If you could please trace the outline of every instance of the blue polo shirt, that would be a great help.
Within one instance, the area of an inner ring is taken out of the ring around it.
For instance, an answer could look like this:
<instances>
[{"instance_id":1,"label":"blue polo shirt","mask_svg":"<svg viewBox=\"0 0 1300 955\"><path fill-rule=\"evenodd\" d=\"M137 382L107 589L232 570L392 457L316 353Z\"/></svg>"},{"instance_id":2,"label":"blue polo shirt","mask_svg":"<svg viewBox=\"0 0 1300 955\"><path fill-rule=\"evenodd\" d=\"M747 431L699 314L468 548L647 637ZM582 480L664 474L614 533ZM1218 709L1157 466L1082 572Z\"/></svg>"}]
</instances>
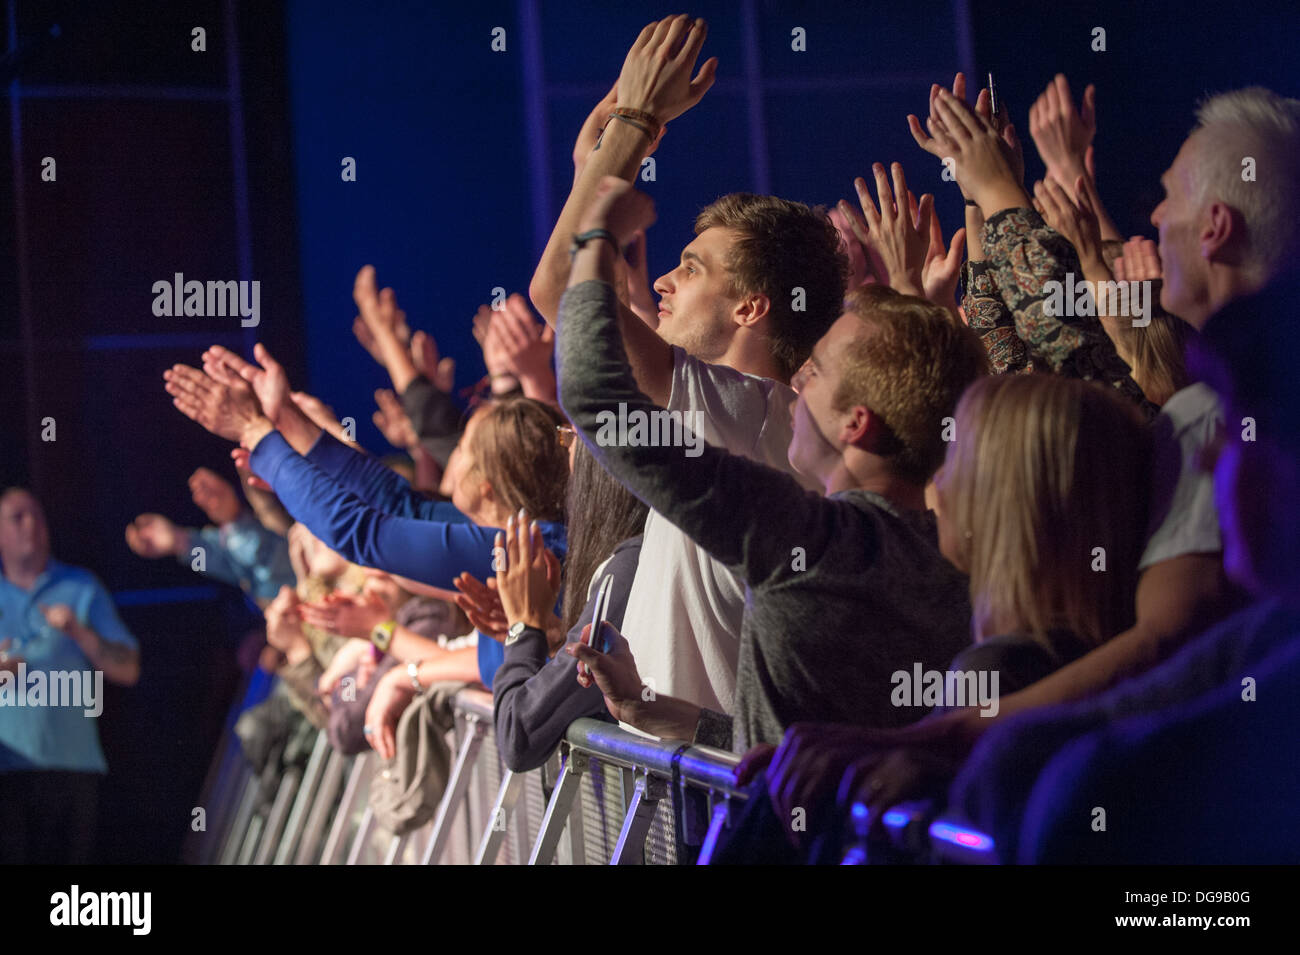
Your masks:
<instances>
[{"instance_id":1,"label":"blue polo shirt","mask_svg":"<svg viewBox=\"0 0 1300 955\"><path fill-rule=\"evenodd\" d=\"M90 670L90 663L72 638L48 625L39 606L69 605L81 623L93 629L103 640L137 649L139 645L118 616L110 594L94 574L84 569L67 565L51 558L30 591L21 589L5 578L0 565L0 643L7 638L14 641L8 650L25 659L29 686L33 672L75 671L79 673ZM89 706L16 706L18 688L16 673L0 689L0 772L20 768L106 773L107 769L94 717L84 715Z\"/></svg>"}]
</instances>

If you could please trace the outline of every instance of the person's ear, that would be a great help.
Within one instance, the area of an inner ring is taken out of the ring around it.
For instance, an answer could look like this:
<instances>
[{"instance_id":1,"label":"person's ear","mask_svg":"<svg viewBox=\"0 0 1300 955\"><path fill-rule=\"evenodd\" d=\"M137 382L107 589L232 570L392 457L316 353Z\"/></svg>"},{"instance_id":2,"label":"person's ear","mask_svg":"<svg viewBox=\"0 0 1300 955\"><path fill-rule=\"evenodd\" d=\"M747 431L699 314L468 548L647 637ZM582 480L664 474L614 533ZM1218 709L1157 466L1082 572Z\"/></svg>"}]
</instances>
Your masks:
<instances>
[{"instance_id":1,"label":"person's ear","mask_svg":"<svg viewBox=\"0 0 1300 955\"><path fill-rule=\"evenodd\" d=\"M753 328L770 314L771 304L767 296L762 293L751 293L742 297L733 310L733 319L738 326Z\"/></svg>"},{"instance_id":2,"label":"person's ear","mask_svg":"<svg viewBox=\"0 0 1300 955\"><path fill-rule=\"evenodd\" d=\"M857 446L864 450L871 450L879 430L878 417L863 405L856 405L847 410L840 430L839 439L842 444Z\"/></svg>"},{"instance_id":3,"label":"person's ear","mask_svg":"<svg viewBox=\"0 0 1300 955\"><path fill-rule=\"evenodd\" d=\"M494 491L490 482L486 480L481 480L478 486L479 496L482 501L489 503L495 501Z\"/></svg>"},{"instance_id":4,"label":"person's ear","mask_svg":"<svg viewBox=\"0 0 1300 955\"><path fill-rule=\"evenodd\" d=\"M1226 203L1216 200L1210 204L1203 218L1200 236L1200 249L1202 257L1208 261L1222 261L1236 257L1231 250L1241 242L1245 235L1244 224L1238 212Z\"/></svg>"}]
</instances>

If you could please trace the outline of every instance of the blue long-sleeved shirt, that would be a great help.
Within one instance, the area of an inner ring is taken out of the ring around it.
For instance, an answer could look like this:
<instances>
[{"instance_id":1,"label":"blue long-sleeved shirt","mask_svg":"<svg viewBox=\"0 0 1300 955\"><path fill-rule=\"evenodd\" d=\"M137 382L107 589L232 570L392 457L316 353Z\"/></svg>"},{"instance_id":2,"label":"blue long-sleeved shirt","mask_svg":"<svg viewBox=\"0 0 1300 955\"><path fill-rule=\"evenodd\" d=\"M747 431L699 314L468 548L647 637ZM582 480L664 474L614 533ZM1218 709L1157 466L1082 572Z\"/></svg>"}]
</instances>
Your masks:
<instances>
[{"instance_id":1,"label":"blue long-sleeved shirt","mask_svg":"<svg viewBox=\"0 0 1300 955\"><path fill-rule=\"evenodd\" d=\"M493 576L492 549L497 529L474 524L450 504L425 500L402 478L371 457L355 451L323 433L306 457L298 454L278 432L271 432L258 443L251 456L251 469L269 483L291 516L312 531L324 544L351 561L446 589L454 588L454 579L464 571L482 579ZM480 678L488 689L504 657L502 647L491 639L478 640ZM562 560L567 551L563 524L539 520L545 544Z\"/></svg>"}]
</instances>

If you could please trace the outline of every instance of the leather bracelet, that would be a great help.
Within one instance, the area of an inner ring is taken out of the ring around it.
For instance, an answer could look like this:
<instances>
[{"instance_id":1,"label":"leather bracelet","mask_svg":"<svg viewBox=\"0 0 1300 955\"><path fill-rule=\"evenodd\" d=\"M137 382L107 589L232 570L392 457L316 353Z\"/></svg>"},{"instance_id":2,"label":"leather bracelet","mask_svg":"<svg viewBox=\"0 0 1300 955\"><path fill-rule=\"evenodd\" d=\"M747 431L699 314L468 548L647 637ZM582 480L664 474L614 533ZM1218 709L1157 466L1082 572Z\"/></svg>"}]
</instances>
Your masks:
<instances>
[{"instance_id":1,"label":"leather bracelet","mask_svg":"<svg viewBox=\"0 0 1300 955\"><path fill-rule=\"evenodd\" d=\"M630 117L617 114L611 113L608 119L613 120L618 120L636 128L646 135L649 140L653 142L656 135L648 126Z\"/></svg>"},{"instance_id":2,"label":"leather bracelet","mask_svg":"<svg viewBox=\"0 0 1300 955\"><path fill-rule=\"evenodd\" d=\"M663 127L662 123L652 114L646 111L628 107L615 107L609 116L642 126L653 141L659 134Z\"/></svg>"}]
</instances>

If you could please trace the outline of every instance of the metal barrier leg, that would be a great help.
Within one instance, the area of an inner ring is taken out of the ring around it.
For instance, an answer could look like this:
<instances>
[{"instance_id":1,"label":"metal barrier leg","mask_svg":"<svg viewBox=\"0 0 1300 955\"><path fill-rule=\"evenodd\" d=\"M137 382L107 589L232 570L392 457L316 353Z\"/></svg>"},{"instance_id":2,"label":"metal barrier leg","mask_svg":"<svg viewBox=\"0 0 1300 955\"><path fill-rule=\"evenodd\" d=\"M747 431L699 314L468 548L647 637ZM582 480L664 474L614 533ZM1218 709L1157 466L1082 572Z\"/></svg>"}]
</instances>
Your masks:
<instances>
[{"instance_id":1,"label":"metal barrier leg","mask_svg":"<svg viewBox=\"0 0 1300 955\"><path fill-rule=\"evenodd\" d=\"M507 770L504 774L498 794L484 829L473 861L474 865L493 865L506 834L508 824L526 776Z\"/></svg>"},{"instance_id":2,"label":"metal barrier leg","mask_svg":"<svg viewBox=\"0 0 1300 955\"><path fill-rule=\"evenodd\" d=\"M377 824L372 809L367 805L356 835L350 848L345 865L356 865Z\"/></svg>"},{"instance_id":3,"label":"metal barrier leg","mask_svg":"<svg viewBox=\"0 0 1300 955\"><path fill-rule=\"evenodd\" d=\"M384 865L394 865L399 858L409 838L410 833L400 836L394 836L391 841L383 862Z\"/></svg>"},{"instance_id":4,"label":"metal barrier leg","mask_svg":"<svg viewBox=\"0 0 1300 955\"><path fill-rule=\"evenodd\" d=\"M657 802L665 793L666 788L662 780L656 779L643 772L638 772L627 810L610 865L644 864L644 847L646 838L655 815Z\"/></svg>"},{"instance_id":5,"label":"metal barrier leg","mask_svg":"<svg viewBox=\"0 0 1300 955\"><path fill-rule=\"evenodd\" d=\"M580 790L581 779L587 768L587 759L585 755L570 749L567 755L541 824L537 840L528 861L528 865L550 865L553 859L567 820L581 813L570 814ZM582 860L581 841L581 824L578 820L577 829L579 844L574 852L574 861Z\"/></svg>"},{"instance_id":6,"label":"metal barrier leg","mask_svg":"<svg viewBox=\"0 0 1300 955\"><path fill-rule=\"evenodd\" d=\"M482 721L476 718L468 722L467 732L445 791L435 816L433 832L422 862L425 865L436 864L440 858L450 835L450 828L463 797L472 772L472 765L477 756L487 730Z\"/></svg>"},{"instance_id":7,"label":"metal barrier leg","mask_svg":"<svg viewBox=\"0 0 1300 955\"><path fill-rule=\"evenodd\" d=\"M338 795L349 759L337 751L331 750L324 769L323 776L306 822L294 861L298 865L310 864L316 861L326 821Z\"/></svg>"},{"instance_id":8,"label":"metal barrier leg","mask_svg":"<svg viewBox=\"0 0 1300 955\"><path fill-rule=\"evenodd\" d=\"M295 767L288 770L282 778L272 805L267 817L266 825L255 858L255 864L262 865L270 863L285 826L293 800L299 788L302 777L301 771Z\"/></svg>"},{"instance_id":9,"label":"metal barrier leg","mask_svg":"<svg viewBox=\"0 0 1300 955\"><path fill-rule=\"evenodd\" d=\"M371 770L371 762L370 753L355 756L342 800L337 810L321 859L321 864L329 865L335 863L343 846L353 808L362 784Z\"/></svg>"},{"instance_id":10,"label":"metal barrier leg","mask_svg":"<svg viewBox=\"0 0 1300 955\"><path fill-rule=\"evenodd\" d=\"M240 804L219 856L219 864L229 865L237 863L238 853L248 829L260 790L260 778L247 767Z\"/></svg>"},{"instance_id":11,"label":"metal barrier leg","mask_svg":"<svg viewBox=\"0 0 1300 955\"><path fill-rule=\"evenodd\" d=\"M239 854L236 861L237 865L248 865L252 863L256 849L265 827L265 817L260 814L254 814L250 822L242 843L239 848Z\"/></svg>"},{"instance_id":12,"label":"metal barrier leg","mask_svg":"<svg viewBox=\"0 0 1300 955\"><path fill-rule=\"evenodd\" d=\"M239 810L242 806L244 797L252 771L245 760L238 759L238 765L232 767L231 775L223 805L218 809L214 825L213 816L209 815L209 830L206 834L208 838L202 846L199 858L201 864L221 864Z\"/></svg>"},{"instance_id":13,"label":"metal barrier leg","mask_svg":"<svg viewBox=\"0 0 1300 955\"><path fill-rule=\"evenodd\" d=\"M322 730L318 734L284 830L274 857L273 863L279 865L288 863L305 824L313 800L316 796L317 786L321 776L327 754L330 750L327 733Z\"/></svg>"},{"instance_id":14,"label":"metal barrier leg","mask_svg":"<svg viewBox=\"0 0 1300 955\"><path fill-rule=\"evenodd\" d=\"M713 807L710 823L696 863L702 865L709 865L721 833L727 823L729 815L729 803L724 799Z\"/></svg>"}]
</instances>

